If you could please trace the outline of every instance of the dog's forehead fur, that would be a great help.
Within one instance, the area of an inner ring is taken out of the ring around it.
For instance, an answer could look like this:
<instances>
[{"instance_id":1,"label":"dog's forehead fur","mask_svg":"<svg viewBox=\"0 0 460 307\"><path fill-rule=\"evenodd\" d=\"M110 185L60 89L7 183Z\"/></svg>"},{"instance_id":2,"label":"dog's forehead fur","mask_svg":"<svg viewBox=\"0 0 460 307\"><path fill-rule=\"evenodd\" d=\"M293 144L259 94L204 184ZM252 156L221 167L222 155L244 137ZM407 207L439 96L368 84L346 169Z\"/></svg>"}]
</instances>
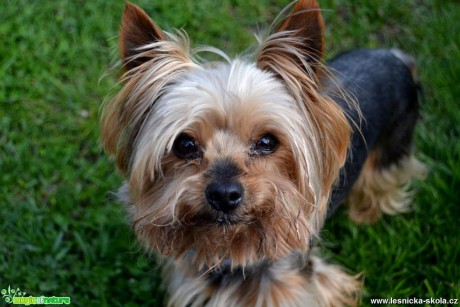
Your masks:
<instances>
[{"instance_id":1,"label":"dog's forehead fur","mask_svg":"<svg viewBox=\"0 0 460 307\"><path fill-rule=\"evenodd\" d=\"M165 87L164 93L154 104L141 134L137 152L139 159L150 156L157 169L161 167L160 162L163 156L172 150L173 142L180 133L187 133L196 139L206 150L207 157L216 157L224 155L240 154L248 150L249 146L265 133L271 133L282 139L286 139L286 143L290 145L302 141L300 130L304 129L305 123L297 105L282 83L270 73L257 68L255 64L241 59L235 59L228 63L207 64L206 67L198 66L184 73ZM149 99L148 95L142 99Z\"/></svg>"},{"instance_id":2,"label":"dog's forehead fur","mask_svg":"<svg viewBox=\"0 0 460 307\"><path fill-rule=\"evenodd\" d=\"M248 141L263 132L275 131L282 133L293 128L302 122L302 118L295 115L299 113L290 95L288 95L282 83L269 73L258 69L254 64L241 60L235 60L227 64L220 63L204 69L200 67L185 73L180 79L168 86L168 91L159 99L149 120L156 121L165 117L169 120L168 125L175 125L177 133L189 130L196 137L204 138L200 141L206 142L216 130L224 130L238 136L243 141Z\"/></svg>"}]
</instances>

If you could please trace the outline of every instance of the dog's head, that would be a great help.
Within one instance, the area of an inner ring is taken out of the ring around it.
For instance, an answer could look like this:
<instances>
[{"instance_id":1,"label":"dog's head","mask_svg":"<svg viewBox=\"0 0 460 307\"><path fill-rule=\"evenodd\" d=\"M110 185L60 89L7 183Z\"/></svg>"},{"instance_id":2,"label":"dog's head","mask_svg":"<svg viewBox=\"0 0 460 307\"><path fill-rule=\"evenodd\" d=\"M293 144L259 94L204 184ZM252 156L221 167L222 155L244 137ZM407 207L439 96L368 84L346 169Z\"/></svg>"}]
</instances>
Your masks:
<instances>
[{"instance_id":1,"label":"dog's head","mask_svg":"<svg viewBox=\"0 0 460 307\"><path fill-rule=\"evenodd\" d=\"M261 42L253 60L242 58L216 63L199 63L194 58L184 34L171 35L164 32L139 8L128 3L124 12L121 31L121 50L125 71L122 81L123 87L116 97L104 107L102 119L102 132L106 150L113 155L126 180L121 195L128 206L134 228L139 238L158 253L175 257L193 253L197 266L216 265L223 259L230 259L233 265L247 265L263 259L275 259L294 251L308 251L311 240L324 221L330 189L345 159L350 130L347 120L338 106L323 94L319 80L325 75L321 65L323 46L323 24L318 4L311 0L299 2L273 33Z\"/></svg>"}]
</instances>

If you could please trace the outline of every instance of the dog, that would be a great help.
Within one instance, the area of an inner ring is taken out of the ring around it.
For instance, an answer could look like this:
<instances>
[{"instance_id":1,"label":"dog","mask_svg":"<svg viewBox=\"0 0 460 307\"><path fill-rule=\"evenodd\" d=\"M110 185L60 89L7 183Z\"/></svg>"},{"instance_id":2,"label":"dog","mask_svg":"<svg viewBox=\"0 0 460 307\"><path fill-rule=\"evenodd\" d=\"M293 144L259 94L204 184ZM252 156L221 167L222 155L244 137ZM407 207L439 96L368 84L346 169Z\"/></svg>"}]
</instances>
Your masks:
<instances>
[{"instance_id":1,"label":"dog","mask_svg":"<svg viewBox=\"0 0 460 307\"><path fill-rule=\"evenodd\" d=\"M271 33L260 39L255 52L231 59L223 52L210 47L201 50L215 53L223 59L219 62L203 62L190 45L185 32L167 33L160 29L143 10L132 4L126 4L121 24L120 45L124 73L121 79L122 88L103 108L101 119L102 138L105 149L114 159L125 181L118 194L128 211L133 230L141 242L161 259L169 306L340 306L358 304L362 283L359 275L352 276L339 266L328 263L319 257L315 246L324 223L343 202L348 203L351 220L361 223L373 223L383 214L396 214L409 209L408 186L413 178L421 178L424 166L413 155L413 133L419 111L416 65L414 58L396 49L363 49L345 52L327 63L323 63L324 27L320 8L316 0L299 0L288 15L275 25Z\"/></svg>"}]
</instances>

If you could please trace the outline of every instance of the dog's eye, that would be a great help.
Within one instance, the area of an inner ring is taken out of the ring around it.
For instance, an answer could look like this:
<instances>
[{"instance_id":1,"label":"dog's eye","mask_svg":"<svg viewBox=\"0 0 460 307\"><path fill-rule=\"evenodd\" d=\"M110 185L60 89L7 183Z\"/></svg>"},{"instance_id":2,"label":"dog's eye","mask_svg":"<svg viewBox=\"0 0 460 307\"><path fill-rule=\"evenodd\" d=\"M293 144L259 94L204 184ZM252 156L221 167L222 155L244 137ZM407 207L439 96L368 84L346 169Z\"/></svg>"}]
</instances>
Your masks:
<instances>
[{"instance_id":1,"label":"dog's eye","mask_svg":"<svg viewBox=\"0 0 460 307\"><path fill-rule=\"evenodd\" d=\"M176 156L182 159L195 159L199 157L200 155L200 149L193 138L190 136L186 134L180 134L175 141L173 147L174 153L175 151Z\"/></svg>"},{"instance_id":2,"label":"dog's eye","mask_svg":"<svg viewBox=\"0 0 460 307\"><path fill-rule=\"evenodd\" d=\"M259 140L254 144L253 148L252 148L255 153L260 154L268 154L273 152L277 149L279 142L276 137L270 134L266 134L259 138Z\"/></svg>"}]
</instances>

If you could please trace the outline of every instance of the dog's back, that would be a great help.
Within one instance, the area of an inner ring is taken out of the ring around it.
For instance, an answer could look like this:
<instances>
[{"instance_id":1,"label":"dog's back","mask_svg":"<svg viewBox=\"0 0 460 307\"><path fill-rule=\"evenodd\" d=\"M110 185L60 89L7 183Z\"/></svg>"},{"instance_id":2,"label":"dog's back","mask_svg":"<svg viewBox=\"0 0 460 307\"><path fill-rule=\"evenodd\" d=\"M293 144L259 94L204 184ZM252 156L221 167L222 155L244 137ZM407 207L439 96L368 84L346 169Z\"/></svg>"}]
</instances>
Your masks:
<instances>
[{"instance_id":1,"label":"dog's back","mask_svg":"<svg viewBox=\"0 0 460 307\"><path fill-rule=\"evenodd\" d=\"M366 185L367 190L380 189L384 187L368 187L376 181L384 185L389 190L384 197L388 199L380 202L386 202L384 212L391 213L405 210L406 197L396 200L387 194L406 194L398 188L407 180L399 177L396 171L392 173L394 184L389 188L390 183L383 183L380 177L378 181L370 178L377 176L381 177L384 172L396 167L418 173L422 171L420 165L411 157L413 132L418 116L418 85L415 80L416 63L413 58L396 49L359 49L342 54L332 60L328 63L334 77L332 81L328 79L328 86L333 89L333 96L346 112L354 128L350 150L348 156L347 162L341 172L339 183L332 194L329 214L330 216L345 199L355 185L351 197L361 194L350 202L361 203L358 211L362 212L369 207L379 207L383 205L369 205L376 200L377 195L362 195L362 185ZM361 115L337 94L337 85L359 105ZM372 217L363 217L353 210L352 204L352 218L360 222L371 222L380 216L380 211L372 213ZM357 190L361 184L361 193ZM402 205L398 208L388 208L397 206Z\"/></svg>"}]
</instances>

